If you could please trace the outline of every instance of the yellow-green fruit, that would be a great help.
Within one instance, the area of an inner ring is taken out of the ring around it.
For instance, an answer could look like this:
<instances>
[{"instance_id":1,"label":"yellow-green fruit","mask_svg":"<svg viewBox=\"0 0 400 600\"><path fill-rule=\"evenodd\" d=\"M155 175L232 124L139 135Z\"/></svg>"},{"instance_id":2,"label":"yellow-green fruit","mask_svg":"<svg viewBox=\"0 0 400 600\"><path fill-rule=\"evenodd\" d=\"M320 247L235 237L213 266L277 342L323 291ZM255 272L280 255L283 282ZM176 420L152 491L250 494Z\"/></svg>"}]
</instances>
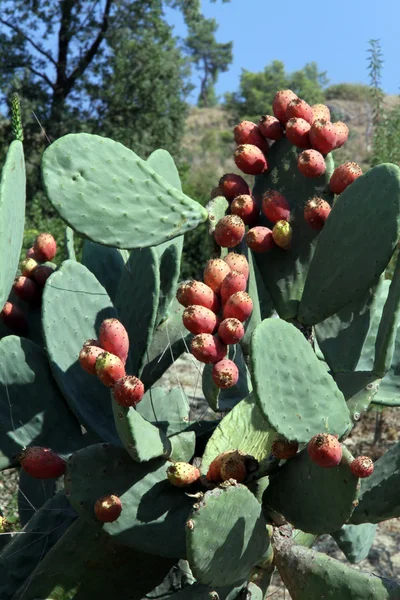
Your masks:
<instances>
[{"instance_id":1,"label":"yellow-green fruit","mask_svg":"<svg viewBox=\"0 0 400 600\"><path fill-rule=\"evenodd\" d=\"M286 250L290 248L293 234L293 231L291 226L288 222L284 220L279 220L274 226L272 232L272 236L275 244L282 248Z\"/></svg>"},{"instance_id":2,"label":"yellow-green fruit","mask_svg":"<svg viewBox=\"0 0 400 600\"><path fill-rule=\"evenodd\" d=\"M185 487L190 485L196 481L200 478L200 471L195 467L189 463L183 462L176 462L167 469L167 475L168 479L174 486L181 487Z\"/></svg>"}]
</instances>

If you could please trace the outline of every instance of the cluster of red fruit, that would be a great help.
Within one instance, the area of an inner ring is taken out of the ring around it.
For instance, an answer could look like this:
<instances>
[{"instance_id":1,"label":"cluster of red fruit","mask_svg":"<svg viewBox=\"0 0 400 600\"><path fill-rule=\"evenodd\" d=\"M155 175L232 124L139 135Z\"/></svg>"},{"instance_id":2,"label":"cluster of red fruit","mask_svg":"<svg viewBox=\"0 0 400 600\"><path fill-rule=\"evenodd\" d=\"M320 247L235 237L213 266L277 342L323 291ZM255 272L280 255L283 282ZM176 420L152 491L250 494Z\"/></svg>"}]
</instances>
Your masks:
<instances>
[{"instance_id":1,"label":"cluster of red fruit","mask_svg":"<svg viewBox=\"0 0 400 600\"><path fill-rule=\"evenodd\" d=\"M142 400L144 393L144 386L141 380L134 376L126 375L125 367L129 350L129 340L127 331L119 320L114 317L103 321L100 327L98 340L91 339L85 342L79 354L79 362L83 369L90 374L96 375L104 385L112 389L114 399L119 405L127 407L135 406Z\"/></svg>"},{"instance_id":2,"label":"cluster of red fruit","mask_svg":"<svg viewBox=\"0 0 400 600\"><path fill-rule=\"evenodd\" d=\"M208 261L204 270L204 282L193 280L181 284L177 291L177 299L185 308L183 315L183 322L186 328L195 336L191 343L191 352L198 361L208 364L213 364L212 376L215 383L219 388L229 388L237 384L239 374L237 366L232 360L225 358L227 354L227 346L237 344L245 334L243 324L251 315L253 308L252 300L246 291L249 274L249 266L245 255L230 252L224 259L216 258Z\"/></svg>"},{"instance_id":3,"label":"cluster of red fruit","mask_svg":"<svg viewBox=\"0 0 400 600\"><path fill-rule=\"evenodd\" d=\"M22 261L20 267L21 275L15 278L13 289L14 293L23 301L33 306L39 306L41 301L44 286L49 276L54 272L54 268L48 265L42 264L48 261L52 261L56 255L57 247L54 237L49 233L41 233L36 239L34 245L26 252L26 259ZM23 335L27 334L28 330L28 321L24 312L20 307L13 303L8 301L4 306L0 314L5 324L14 332Z\"/></svg>"},{"instance_id":4,"label":"cluster of red fruit","mask_svg":"<svg viewBox=\"0 0 400 600\"><path fill-rule=\"evenodd\" d=\"M268 170L267 156L270 145L284 136L295 146L304 150L299 154L297 165L299 170L304 176L312 178L322 176L326 169L324 156L333 150L341 147L347 141L349 130L344 122L331 123L329 107L321 104L310 106L290 90L283 90L276 93L273 103L273 115L263 115L258 124L248 121L243 121L234 128L234 138L238 146L235 153L235 163L245 174L258 175ZM212 196L223 195L230 203L230 215L222 218L217 224L214 235L217 243L222 247L233 248L245 238L247 244L254 252L267 252L277 245L285 250L290 247L293 233L290 223L290 204L286 197L274 189L267 190L261 200L261 204L252 196L248 184L241 176L229 173L222 177L217 188L213 189ZM355 162L346 162L336 168L331 177L329 185L331 191L336 194L340 194L357 178L362 174L361 168ZM320 197L313 197L308 200L304 208L304 219L314 229L321 230L331 210L330 204ZM261 209L267 219L274 224L273 229L257 225ZM245 235L246 224L251 227Z\"/></svg>"}]
</instances>

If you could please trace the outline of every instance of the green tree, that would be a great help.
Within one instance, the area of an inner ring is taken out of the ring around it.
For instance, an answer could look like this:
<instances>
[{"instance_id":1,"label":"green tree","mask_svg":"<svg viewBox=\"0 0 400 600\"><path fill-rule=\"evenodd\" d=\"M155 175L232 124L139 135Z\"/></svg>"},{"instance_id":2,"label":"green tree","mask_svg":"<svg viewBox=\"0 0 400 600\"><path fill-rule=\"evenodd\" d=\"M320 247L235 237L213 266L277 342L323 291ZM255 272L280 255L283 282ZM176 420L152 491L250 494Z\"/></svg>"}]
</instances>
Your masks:
<instances>
[{"instance_id":1,"label":"green tree","mask_svg":"<svg viewBox=\"0 0 400 600\"><path fill-rule=\"evenodd\" d=\"M274 60L261 71L256 73L246 70L242 71L239 88L237 92L225 94L225 107L232 116L232 122L246 119L258 121L262 114L272 114L272 101L277 90L284 89L291 89L300 97L312 104L324 101L324 87L328 82L325 72L320 72L316 63L307 63L303 69L287 74L284 65L281 61Z\"/></svg>"}]
</instances>

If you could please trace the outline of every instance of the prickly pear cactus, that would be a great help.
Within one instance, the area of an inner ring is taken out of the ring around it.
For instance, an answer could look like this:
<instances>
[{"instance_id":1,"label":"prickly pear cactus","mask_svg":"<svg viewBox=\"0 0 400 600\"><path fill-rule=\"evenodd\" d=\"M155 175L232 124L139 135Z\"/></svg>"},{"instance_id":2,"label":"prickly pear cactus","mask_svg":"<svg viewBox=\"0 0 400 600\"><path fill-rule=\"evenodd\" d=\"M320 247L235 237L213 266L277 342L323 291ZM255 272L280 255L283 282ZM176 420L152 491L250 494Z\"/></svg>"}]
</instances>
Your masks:
<instances>
[{"instance_id":1,"label":"prickly pear cactus","mask_svg":"<svg viewBox=\"0 0 400 600\"><path fill-rule=\"evenodd\" d=\"M376 462L351 455L345 439L372 403L400 406L399 375L400 258L391 281L384 281L385 270L400 240L400 168L390 164L380 165L363 174L354 162L334 167L335 150L346 142L348 131L344 123L331 123L327 106L311 107L289 90L277 91L272 114L263 116L258 124L245 121L234 128L236 166L247 176L224 174L206 210L182 192L178 171L170 154L158 149L146 161L115 141L86 133L66 135L47 148L41 164L47 196L66 224L66 257L59 267L53 263L57 245L51 234L42 233L17 269L24 225L25 182L22 128L17 98L12 98L14 135L2 173L0 189L0 224L4 258L0 276L1 311L0 350L0 469L19 466L23 534L14 537L2 519L6 539L0 558L2 600L75 599L109 600L112 595L137 600L167 597L241 600L247 594L266 599L273 571L277 568L293 600L380 600L400 598L398 584L360 572L310 548L320 534L331 534L351 563L367 557L379 522L400 516L398 493L399 442ZM158 380L184 351L203 364L202 391L217 420L191 420L191 405L181 385L165 389ZM210 259L205 266L204 281L179 281L184 234L208 219ZM74 234L85 238L81 264L74 253Z\"/></svg>"}]
</instances>

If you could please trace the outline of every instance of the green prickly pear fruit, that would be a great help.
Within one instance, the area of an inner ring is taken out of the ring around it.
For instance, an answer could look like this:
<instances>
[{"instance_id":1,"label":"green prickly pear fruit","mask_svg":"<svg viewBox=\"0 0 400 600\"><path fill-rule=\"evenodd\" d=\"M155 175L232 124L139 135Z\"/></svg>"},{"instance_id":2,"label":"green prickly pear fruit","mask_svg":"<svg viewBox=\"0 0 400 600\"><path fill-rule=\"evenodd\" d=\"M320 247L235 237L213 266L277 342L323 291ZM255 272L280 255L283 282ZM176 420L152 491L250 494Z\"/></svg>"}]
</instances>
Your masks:
<instances>
[{"instance_id":1,"label":"green prickly pear fruit","mask_svg":"<svg viewBox=\"0 0 400 600\"><path fill-rule=\"evenodd\" d=\"M104 523L116 521L119 517L122 511L122 505L121 501L118 496L114 495L105 495L97 500L94 506L94 510L95 516L97 520Z\"/></svg>"},{"instance_id":2,"label":"green prickly pear fruit","mask_svg":"<svg viewBox=\"0 0 400 600\"><path fill-rule=\"evenodd\" d=\"M350 464L350 469L355 476L359 478L366 478L372 475L374 468L374 464L371 458L364 456L360 456L353 460Z\"/></svg>"},{"instance_id":3,"label":"green prickly pear fruit","mask_svg":"<svg viewBox=\"0 0 400 600\"><path fill-rule=\"evenodd\" d=\"M308 443L308 452L312 462L323 468L332 468L340 464L342 457L342 447L336 436L330 434L322 433L314 436Z\"/></svg>"},{"instance_id":4,"label":"green prickly pear fruit","mask_svg":"<svg viewBox=\"0 0 400 600\"><path fill-rule=\"evenodd\" d=\"M102 383L108 387L113 387L118 380L126 376L126 374L124 365L120 358L108 352L101 352L96 359L95 367L96 373Z\"/></svg>"},{"instance_id":5,"label":"green prickly pear fruit","mask_svg":"<svg viewBox=\"0 0 400 600\"><path fill-rule=\"evenodd\" d=\"M99 336L99 341L102 348L112 354L119 357L125 366L128 355L129 349L129 341L128 334L125 328L119 320L115 318L110 318L103 321L100 327Z\"/></svg>"},{"instance_id":6,"label":"green prickly pear fruit","mask_svg":"<svg viewBox=\"0 0 400 600\"><path fill-rule=\"evenodd\" d=\"M177 462L167 468L167 476L172 485L179 487L185 487L189 486L200 478L200 471L194 466L189 463L183 462Z\"/></svg>"},{"instance_id":7,"label":"green prickly pear fruit","mask_svg":"<svg viewBox=\"0 0 400 600\"><path fill-rule=\"evenodd\" d=\"M293 232L291 225L285 220L281 220L276 223L275 224L272 230L272 236L274 241L276 245L286 250L290 248L292 240Z\"/></svg>"},{"instance_id":8,"label":"green prickly pear fruit","mask_svg":"<svg viewBox=\"0 0 400 600\"><path fill-rule=\"evenodd\" d=\"M22 276L29 277L31 278L34 274L35 271L38 267L38 263L35 259L31 258L27 258L21 262L21 272Z\"/></svg>"}]
</instances>

